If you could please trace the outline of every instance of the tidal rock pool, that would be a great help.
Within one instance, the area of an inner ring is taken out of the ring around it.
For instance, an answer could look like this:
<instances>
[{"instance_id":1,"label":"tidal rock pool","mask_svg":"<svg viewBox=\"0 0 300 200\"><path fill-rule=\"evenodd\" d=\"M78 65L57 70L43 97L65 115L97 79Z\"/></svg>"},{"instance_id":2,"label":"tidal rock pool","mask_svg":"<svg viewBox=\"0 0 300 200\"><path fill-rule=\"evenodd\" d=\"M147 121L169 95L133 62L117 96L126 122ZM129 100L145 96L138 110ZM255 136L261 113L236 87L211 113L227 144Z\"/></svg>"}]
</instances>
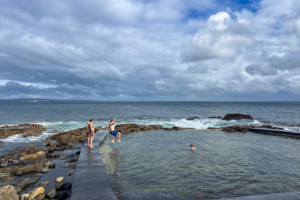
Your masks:
<instances>
[{"instance_id":1,"label":"tidal rock pool","mask_svg":"<svg viewBox=\"0 0 300 200\"><path fill-rule=\"evenodd\" d=\"M99 148L100 153L105 164L111 186L119 198L126 199L214 199L287 192L300 191L300 140L283 137L251 133L227 133L219 131L204 131L190 130L174 131L155 130L128 134L121 137L121 143L115 142L115 144L110 143L112 136L106 138L104 142ZM195 151L190 150L190 144L194 144Z\"/></svg>"}]
</instances>

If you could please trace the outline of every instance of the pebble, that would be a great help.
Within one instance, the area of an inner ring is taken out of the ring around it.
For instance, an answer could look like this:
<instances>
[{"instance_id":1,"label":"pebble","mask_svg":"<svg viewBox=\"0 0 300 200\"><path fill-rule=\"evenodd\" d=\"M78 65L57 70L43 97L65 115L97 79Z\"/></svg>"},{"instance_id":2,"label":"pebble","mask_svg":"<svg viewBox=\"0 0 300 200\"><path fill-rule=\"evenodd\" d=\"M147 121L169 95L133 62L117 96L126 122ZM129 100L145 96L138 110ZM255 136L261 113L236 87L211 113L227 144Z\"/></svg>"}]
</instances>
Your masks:
<instances>
[{"instance_id":1,"label":"pebble","mask_svg":"<svg viewBox=\"0 0 300 200\"><path fill-rule=\"evenodd\" d=\"M48 173L50 170L47 168L42 168L44 169L39 169L35 172L38 173Z\"/></svg>"},{"instance_id":2,"label":"pebble","mask_svg":"<svg viewBox=\"0 0 300 200\"><path fill-rule=\"evenodd\" d=\"M19 161L23 161L24 159L24 157L22 155L19 159Z\"/></svg>"},{"instance_id":3,"label":"pebble","mask_svg":"<svg viewBox=\"0 0 300 200\"><path fill-rule=\"evenodd\" d=\"M45 182L41 182L39 185L40 187L44 187L48 186L48 182L46 180Z\"/></svg>"},{"instance_id":4,"label":"pebble","mask_svg":"<svg viewBox=\"0 0 300 200\"><path fill-rule=\"evenodd\" d=\"M13 164L18 164L20 162L17 160L13 160Z\"/></svg>"},{"instance_id":5,"label":"pebble","mask_svg":"<svg viewBox=\"0 0 300 200\"><path fill-rule=\"evenodd\" d=\"M20 176L24 173L21 171L17 171L15 175L18 176Z\"/></svg>"},{"instance_id":6,"label":"pebble","mask_svg":"<svg viewBox=\"0 0 300 200\"><path fill-rule=\"evenodd\" d=\"M54 198L56 195L56 189L54 188L52 188L48 190L45 192L46 197L50 198Z\"/></svg>"},{"instance_id":7,"label":"pebble","mask_svg":"<svg viewBox=\"0 0 300 200\"><path fill-rule=\"evenodd\" d=\"M65 177L59 177L57 178L56 179L56 183L59 183L63 182L64 178Z\"/></svg>"}]
</instances>

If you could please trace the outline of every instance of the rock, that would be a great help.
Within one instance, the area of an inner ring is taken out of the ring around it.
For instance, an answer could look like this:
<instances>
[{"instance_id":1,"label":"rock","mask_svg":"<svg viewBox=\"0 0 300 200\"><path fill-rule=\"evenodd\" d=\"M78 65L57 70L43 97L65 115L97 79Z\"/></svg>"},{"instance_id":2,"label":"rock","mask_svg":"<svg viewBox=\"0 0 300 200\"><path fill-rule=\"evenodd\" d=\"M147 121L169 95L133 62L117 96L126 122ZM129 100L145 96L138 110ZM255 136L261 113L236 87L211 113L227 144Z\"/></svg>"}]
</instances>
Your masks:
<instances>
[{"instance_id":1,"label":"rock","mask_svg":"<svg viewBox=\"0 0 300 200\"><path fill-rule=\"evenodd\" d=\"M0 165L2 168L7 167L8 164L7 163L3 163Z\"/></svg>"},{"instance_id":2,"label":"rock","mask_svg":"<svg viewBox=\"0 0 300 200\"><path fill-rule=\"evenodd\" d=\"M42 125L34 124L18 124L20 125L10 126L6 126L5 129L0 129L0 139L4 139L13 135L22 134L26 136L32 134L39 134L42 132L46 131L46 129L44 129Z\"/></svg>"},{"instance_id":3,"label":"rock","mask_svg":"<svg viewBox=\"0 0 300 200\"><path fill-rule=\"evenodd\" d=\"M21 192L23 189L24 188L30 185L32 185L36 183L41 177L42 176L32 175L31 176L23 177L25 176L19 177L14 177L7 179L1 179L0 182L0 187L7 186L5 185L10 185L14 186L15 189L17 193Z\"/></svg>"},{"instance_id":4,"label":"rock","mask_svg":"<svg viewBox=\"0 0 300 200\"><path fill-rule=\"evenodd\" d=\"M16 174L17 171L20 171L24 173L22 174L28 174L34 172L36 172L36 170L43 168L45 163L46 163L47 159L43 158L39 158L37 159L27 159L23 161L16 166L13 166L4 168L0 168L0 173L7 173Z\"/></svg>"},{"instance_id":5,"label":"rock","mask_svg":"<svg viewBox=\"0 0 300 200\"><path fill-rule=\"evenodd\" d=\"M43 194L45 191L43 187L39 187L35 189L31 192L31 193L28 199L28 200L32 200L40 194Z\"/></svg>"},{"instance_id":6,"label":"rock","mask_svg":"<svg viewBox=\"0 0 300 200\"><path fill-rule=\"evenodd\" d=\"M40 194L37 196L32 200L41 200L45 199L45 194Z\"/></svg>"},{"instance_id":7,"label":"rock","mask_svg":"<svg viewBox=\"0 0 300 200\"><path fill-rule=\"evenodd\" d=\"M38 156L35 154L26 154L28 155L24 155L24 159L36 159Z\"/></svg>"},{"instance_id":8,"label":"rock","mask_svg":"<svg viewBox=\"0 0 300 200\"><path fill-rule=\"evenodd\" d=\"M57 178L56 179L56 183L59 183L63 182L64 178L65 177L59 177Z\"/></svg>"},{"instance_id":9,"label":"rock","mask_svg":"<svg viewBox=\"0 0 300 200\"><path fill-rule=\"evenodd\" d=\"M45 146L49 147L56 148L56 145L54 143L50 142Z\"/></svg>"},{"instance_id":10,"label":"rock","mask_svg":"<svg viewBox=\"0 0 300 200\"><path fill-rule=\"evenodd\" d=\"M21 196L21 200L27 200L29 196L28 192L27 194L22 194Z\"/></svg>"},{"instance_id":11,"label":"rock","mask_svg":"<svg viewBox=\"0 0 300 200\"><path fill-rule=\"evenodd\" d=\"M57 199L62 200L62 199L66 199L71 196L71 191L57 191L57 196L56 194Z\"/></svg>"},{"instance_id":12,"label":"rock","mask_svg":"<svg viewBox=\"0 0 300 200\"><path fill-rule=\"evenodd\" d=\"M60 156L60 154L56 154L55 153L54 158L59 158Z\"/></svg>"},{"instance_id":13,"label":"rock","mask_svg":"<svg viewBox=\"0 0 300 200\"><path fill-rule=\"evenodd\" d=\"M24 159L24 157L22 155L19 159L19 161L23 161Z\"/></svg>"},{"instance_id":14,"label":"rock","mask_svg":"<svg viewBox=\"0 0 300 200\"><path fill-rule=\"evenodd\" d=\"M14 174L17 176L20 176L24 173L22 171L18 171Z\"/></svg>"},{"instance_id":15,"label":"rock","mask_svg":"<svg viewBox=\"0 0 300 200\"><path fill-rule=\"evenodd\" d=\"M50 198L54 198L56 195L56 189L54 188L50 188L52 189L48 189L45 193L46 197Z\"/></svg>"},{"instance_id":16,"label":"rock","mask_svg":"<svg viewBox=\"0 0 300 200\"><path fill-rule=\"evenodd\" d=\"M81 128L66 132L64 132L50 136L49 139L55 140L61 143L61 142L66 143L82 142L86 141L88 136L87 137L87 132L86 127L82 127L84 128ZM102 128L100 127L96 127L94 128L95 132L96 132Z\"/></svg>"},{"instance_id":17,"label":"rock","mask_svg":"<svg viewBox=\"0 0 300 200\"><path fill-rule=\"evenodd\" d=\"M50 170L47 168L42 168L44 169L39 169L35 172L38 173L48 173Z\"/></svg>"},{"instance_id":18,"label":"rock","mask_svg":"<svg viewBox=\"0 0 300 200\"><path fill-rule=\"evenodd\" d=\"M229 132L247 132L251 129L249 128L253 128L250 126L230 126L222 128L222 131Z\"/></svg>"},{"instance_id":19,"label":"rock","mask_svg":"<svg viewBox=\"0 0 300 200\"><path fill-rule=\"evenodd\" d=\"M71 190L72 186L72 184L68 182L64 183L56 183L55 187L57 191L58 190Z\"/></svg>"},{"instance_id":20,"label":"rock","mask_svg":"<svg viewBox=\"0 0 300 200\"><path fill-rule=\"evenodd\" d=\"M45 157L45 152L43 151L39 151L35 153L37 156L38 157Z\"/></svg>"},{"instance_id":21,"label":"rock","mask_svg":"<svg viewBox=\"0 0 300 200\"><path fill-rule=\"evenodd\" d=\"M77 162L77 159L73 158L69 159L64 162L67 163Z\"/></svg>"},{"instance_id":22,"label":"rock","mask_svg":"<svg viewBox=\"0 0 300 200\"><path fill-rule=\"evenodd\" d=\"M49 158L53 158L53 154L51 153L46 153L46 157Z\"/></svg>"},{"instance_id":23,"label":"rock","mask_svg":"<svg viewBox=\"0 0 300 200\"><path fill-rule=\"evenodd\" d=\"M237 114L227 114L224 118L223 116L222 120L235 120L248 119L253 120L253 117L251 115L247 115L241 114L235 113Z\"/></svg>"},{"instance_id":24,"label":"rock","mask_svg":"<svg viewBox=\"0 0 300 200\"><path fill-rule=\"evenodd\" d=\"M19 200L19 197L16 190L15 189L12 185L5 185L7 186L0 187L0 199L3 200Z\"/></svg>"},{"instance_id":25,"label":"rock","mask_svg":"<svg viewBox=\"0 0 300 200\"><path fill-rule=\"evenodd\" d=\"M211 116L213 117L208 117L211 118L222 119L222 117L220 116Z\"/></svg>"},{"instance_id":26,"label":"rock","mask_svg":"<svg viewBox=\"0 0 300 200\"><path fill-rule=\"evenodd\" d=\"M9 159L8 162L13 162L13 160L11 159Z\"/></svg>"},{"instance_id":27,"label":"rock","mask_svg":"<svg viewBox=\"0 0 300 200\"><path fill-rule=\"evenodd\" d=\"M70 165L69 163L67 167L71 169L76 169L77 163L70 163Z\"/></svg>"},{"instance_id":28,"label":"rock","mask_svg":"<svg viewBox=\"0 0 300 200\"><path fill-rule=\"evenodd\" d=\"M48 182L46 180L45 182L41 182L39 185L40 187L44 187L48 186Z\"/></svg>"},{"instance_id":29,"label":"rock","mask_svg":"<svg viewBox=\"0 0 300 200\"><path fill-rule=\"evenodd\" d=\"M80 151L78 151L74 154L79 155L80 155Z\"/></svg>"},{"instance_id":30,"label":"rock","mask_svg":"<svg viewBox=\"0 0 300 200\"><path fill-rule=\"evenodd\" d=\"M13 164L19 164L19 161L17 160L13 160Z\"/></svg>"},{"instance_id":31,"label":"rock","mask_svg":"<svg viewBox=\"0 0 300 200\"><path fill-rule=\"evenodd\" d=\"M188 118L185 120L190 120L201 119L198 117L190 117L192 118Z\"/></svg>"},{"instance_id":32,"label":"rock","mask_svg":"<svg viewBox=\"0 0 300 200\"><path fill-rule=\"evenodd\" d=\"M50 168L55 168L55 162L53 161L48 161L45 165L45 167Z\"/></svg>"}]
</instances>

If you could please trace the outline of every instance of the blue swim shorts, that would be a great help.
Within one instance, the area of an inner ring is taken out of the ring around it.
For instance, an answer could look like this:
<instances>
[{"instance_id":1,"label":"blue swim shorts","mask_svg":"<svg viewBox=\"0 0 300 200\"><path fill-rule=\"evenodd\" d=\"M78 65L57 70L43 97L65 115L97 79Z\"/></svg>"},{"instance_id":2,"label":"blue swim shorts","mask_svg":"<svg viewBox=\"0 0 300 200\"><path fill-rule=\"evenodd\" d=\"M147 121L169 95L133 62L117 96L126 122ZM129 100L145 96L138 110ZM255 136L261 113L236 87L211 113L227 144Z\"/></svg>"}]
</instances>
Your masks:
<instances>
[{"instance_id":1,"label":"blue swim shorts","mask_svg":"<svg viewBox=\"0 0 300 200\"><path fill-rule=\"evenodd\" d=\"M111 131L111 133L110 131L111 135L115 136L119 133L116 131Z\"/></svg>"}]
</instances>

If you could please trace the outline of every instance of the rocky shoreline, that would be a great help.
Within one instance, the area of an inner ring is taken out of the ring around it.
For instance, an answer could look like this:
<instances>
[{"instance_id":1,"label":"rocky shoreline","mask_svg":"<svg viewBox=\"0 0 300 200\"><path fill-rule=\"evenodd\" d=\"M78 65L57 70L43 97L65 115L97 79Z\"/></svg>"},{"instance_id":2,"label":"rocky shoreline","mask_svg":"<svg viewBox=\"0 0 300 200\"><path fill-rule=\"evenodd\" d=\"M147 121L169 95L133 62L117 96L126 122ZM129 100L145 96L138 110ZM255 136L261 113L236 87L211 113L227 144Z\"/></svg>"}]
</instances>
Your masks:
<instances>
[{"instance_id":1,"label":"rocky shoreline","mask_svg":"<svg viewBox=\"0 0 300 200\"><path fill-rule=\"evenodd\" d=\"M29 200L56 199L66 199L70 197L71 193L73 178L81 148L83 142L87 141L87 136L86 127L60 133L50 136L46 141L47 144L44 147L30 146L14 151L5 154L0 156L0 200L14 199ZM1 138L5 138L17 134L22 134L24 137L35 136L46 130L41 125L31 124L22 124L13 126L2 126L0 130ZM165 128L160 125L148 125L126 124L121 124L116 126L116 130L124 134L135 132L154 130L186 130L195 128L184 128L175 126L171 128ZM217 128L210 127L204 131L220 130L226 132L247 132L251 129L259 126L228 126L229 127ZM233 114L228 114L221 120L228 120L253 119L251 115ZM258 127L273 129L283 129L267 125ZM213 116L212 118L216 118L221 119L221 116ZM197 117L193 117L188 120L200 119ZM96 127L95 132L101 129L101 127Z\"/></svg>"}]
</instances>

